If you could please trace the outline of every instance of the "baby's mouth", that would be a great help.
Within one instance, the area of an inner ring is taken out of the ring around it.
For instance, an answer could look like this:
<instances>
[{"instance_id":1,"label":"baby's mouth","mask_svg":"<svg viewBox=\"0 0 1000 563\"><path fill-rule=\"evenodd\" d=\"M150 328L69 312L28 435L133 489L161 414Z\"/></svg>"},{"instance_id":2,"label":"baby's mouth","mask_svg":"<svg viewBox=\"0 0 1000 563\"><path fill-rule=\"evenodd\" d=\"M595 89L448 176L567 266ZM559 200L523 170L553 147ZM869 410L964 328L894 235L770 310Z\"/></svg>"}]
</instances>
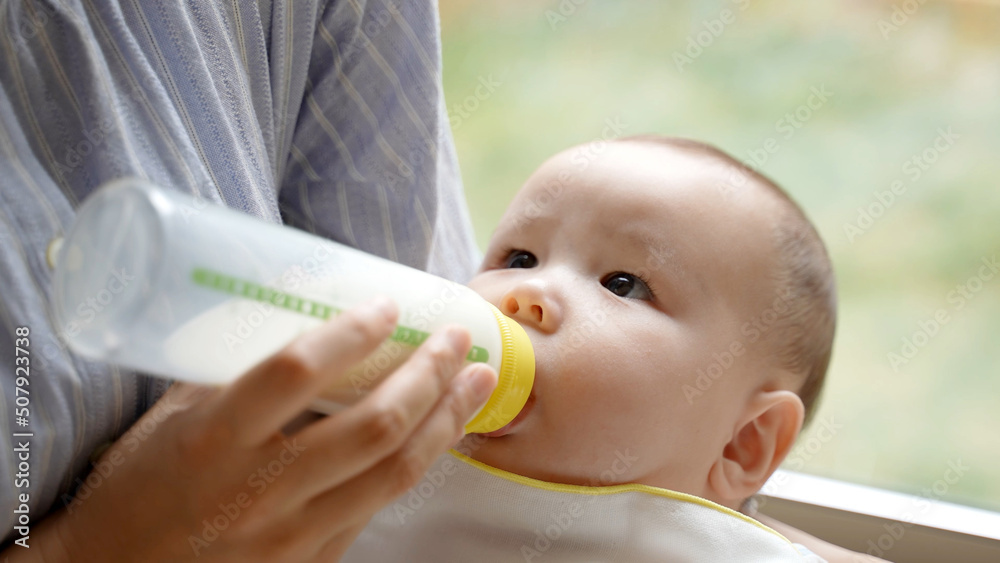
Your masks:
<instances>
[{"instance_id":1,"label":"baby's mouth","mask_svg":"<svg viewBox=\"0 0 1000 563\"><path fill-rule=\"evenodd\" d=\"M515 418L511 422L497 430L491 432L477 434L489 438L495 438L504 436L513 432L521 423L533 408L535 403L535 395L533 390L527 400L524 406Z\"/></svg>"}]
</instances>

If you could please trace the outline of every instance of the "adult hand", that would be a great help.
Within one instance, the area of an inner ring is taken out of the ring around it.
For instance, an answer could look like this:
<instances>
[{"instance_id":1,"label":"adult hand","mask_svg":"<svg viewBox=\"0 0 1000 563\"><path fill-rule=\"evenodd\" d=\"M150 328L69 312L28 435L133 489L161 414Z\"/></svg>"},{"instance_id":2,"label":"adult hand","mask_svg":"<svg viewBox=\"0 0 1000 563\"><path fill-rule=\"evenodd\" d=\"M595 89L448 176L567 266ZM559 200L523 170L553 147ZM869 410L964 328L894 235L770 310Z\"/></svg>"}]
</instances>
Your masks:
<instances>
[{"instance_id":1,"label":"adult hand","mask_svg":"<svg viewBox=\"0 0 1000 563\"><path fill-rule=\"evenodd\" d=\"M459 370L472 343L467 330L451 326L435 333L400 368L352 408L307 425L287 437L280 430L346 370L369 355L391 334L398 314L395 305L385 298L353 309L300 337L226 388L212 388L177 384L124 436L105 452L96 466L107 474L60 512L42 522L32 535L35 549L8 548L9 560L80 561L337 561L374 513L418 482L432 461L461 437L465 423L496 386L496 373L482 363Z\"/></svg>"}]
</instances>

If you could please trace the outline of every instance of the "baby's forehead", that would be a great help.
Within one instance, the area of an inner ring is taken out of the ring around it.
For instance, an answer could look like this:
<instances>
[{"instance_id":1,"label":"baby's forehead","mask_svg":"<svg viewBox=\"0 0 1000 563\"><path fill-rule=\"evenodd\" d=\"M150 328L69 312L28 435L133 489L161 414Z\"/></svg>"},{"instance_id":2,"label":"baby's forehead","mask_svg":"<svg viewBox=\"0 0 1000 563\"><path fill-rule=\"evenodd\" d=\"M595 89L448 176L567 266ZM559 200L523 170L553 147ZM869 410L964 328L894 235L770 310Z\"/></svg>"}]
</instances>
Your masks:
<instances>
[{"instance_id":1,"label":"baby's forehead","mask_svg":"<svg viewBox=\"0 0 1000 563\"><path fill-rule=\"evenodd\" d=\"M759 228L767 215L773 216L775 199L761 183L737 163L706 152L650 142L620 141L606 144L600 152L586 144L561 152L544 163L525 185L514 204L536 215L559 212L574 213L590 210L599 212L601 217L613 217L612 225L621 225L621 220L660 219L655 226L667 229L685 226L689 229L723 222L749 229Z\"/></svg>"},{"instance_id":2,"label":"baby's forehead","mask_svg":"<svg viewBox=\"0 0 1000 563\"><path fill-rule=\"evenodd\" d=\"M666 260L669 270L680 271L707 288L741 294L755 286L771 287L766 269L774 264L773 227L777 213L776 201L739 167L709 154L643 142L623 141L608 143L600 153L589 146L574 147L551 158L529 179L505 219L521 231L534 221L577 226L578 250L585 253L590 245L614 240L639 249L654 262Z\"/></svg>"},{"instance_id":3,"label":"baby's forehead","mask_svg":"<svg viewBox=\"0 0 1000 563\"><path fill-rule=\"evenodd\" d=\"M565 189L572 193L589 188L595 191L627 192L632 200L654 204L658 196L668 195L707 200L714 204L747 205L756 199L767 196L769 191L756 175L742 164L721 152L707 146L693 145L676 146L660 141L621 140L597 145L592 143L573 147L557 154L545 162L536 172L544 181L526 184L525 189L536 189L544 186L549 191ZM596 194L590 193L591 200L602 201ZM652 188L640 191L636 187Z\"/></svg>"}]
</instances>

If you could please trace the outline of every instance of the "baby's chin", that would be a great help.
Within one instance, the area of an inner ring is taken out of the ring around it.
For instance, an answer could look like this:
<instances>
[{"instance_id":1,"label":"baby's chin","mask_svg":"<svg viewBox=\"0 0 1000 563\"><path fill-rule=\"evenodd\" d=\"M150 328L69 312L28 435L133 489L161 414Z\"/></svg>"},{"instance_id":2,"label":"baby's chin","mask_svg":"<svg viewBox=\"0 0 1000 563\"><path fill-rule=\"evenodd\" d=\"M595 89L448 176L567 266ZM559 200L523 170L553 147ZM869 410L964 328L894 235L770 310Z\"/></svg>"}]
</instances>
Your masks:
<instances>
[{"instance_id":1,"label":"baby's chin","mask_svg":"<svg viewBox=\"0 0 1000 563\"><path fill-rule=\"evenodd\" d=\"M454 447L457 451L475 460L490 466L524 476L541 479L538 475L543 473L537 465L548 466L552 462L543 454L546 449L540 442L537 432L532 432L529 424L523 422L495 433L475 434L468 434Z\"/></svg>"},{"instance_id":2,"label":"baby's chin","mask_svg":"<svg viewBox=\"0 0 1000 563\"><path fill-rule=\"evenodd\" d=\"M581 474L580 466L584 464L554 452L554 448L532 429L522 427L509 434L497 437L489 437L483 434L468 434L454 447L457 451L488 466L521 476L552 483L588 486L597 486L616 483L603 483L598 475L590 476Z\"/></svg>"},{"instance_id":3,"label":"baby's chin","mask_svg":"<svg viewBox=\"0 0 1000 563\"><path fill-rule=\"evenodd\" d=\"M523 436L509 435L497 438L490 438L479 435L468 435L455 447L458 451L474 459L491 467L525 477L553 483L568 483L576 479L570 479L557 467L552 467L552 460L542 459L519 447L523 444Z\"/></svg>"}]
</instances>

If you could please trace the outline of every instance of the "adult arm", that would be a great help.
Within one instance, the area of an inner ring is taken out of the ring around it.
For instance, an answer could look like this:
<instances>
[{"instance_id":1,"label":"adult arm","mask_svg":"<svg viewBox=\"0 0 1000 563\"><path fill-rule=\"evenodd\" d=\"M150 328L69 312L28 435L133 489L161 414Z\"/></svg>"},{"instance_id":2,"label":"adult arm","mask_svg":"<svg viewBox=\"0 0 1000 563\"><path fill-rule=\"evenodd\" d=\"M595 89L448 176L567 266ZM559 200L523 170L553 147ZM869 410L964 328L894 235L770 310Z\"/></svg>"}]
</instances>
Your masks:
<instances>
[{"instance_id":1,"label":"adult arm","mask_svg":"<svg viewBox=\"0 0 1000 563\"><path fill-rule=\"evenodd\" d=\"M301 110L294 118L294 128L276 136L287 140L290 156L285 164L279 198L285 222L372 253L460 282L468 281L480 260L468 215L441 84L441 50L436 2L422 0L402 2L332 2L320 16L307 74L299 78L306 86L302 92Z\"/></svg>"}]
</instances>

